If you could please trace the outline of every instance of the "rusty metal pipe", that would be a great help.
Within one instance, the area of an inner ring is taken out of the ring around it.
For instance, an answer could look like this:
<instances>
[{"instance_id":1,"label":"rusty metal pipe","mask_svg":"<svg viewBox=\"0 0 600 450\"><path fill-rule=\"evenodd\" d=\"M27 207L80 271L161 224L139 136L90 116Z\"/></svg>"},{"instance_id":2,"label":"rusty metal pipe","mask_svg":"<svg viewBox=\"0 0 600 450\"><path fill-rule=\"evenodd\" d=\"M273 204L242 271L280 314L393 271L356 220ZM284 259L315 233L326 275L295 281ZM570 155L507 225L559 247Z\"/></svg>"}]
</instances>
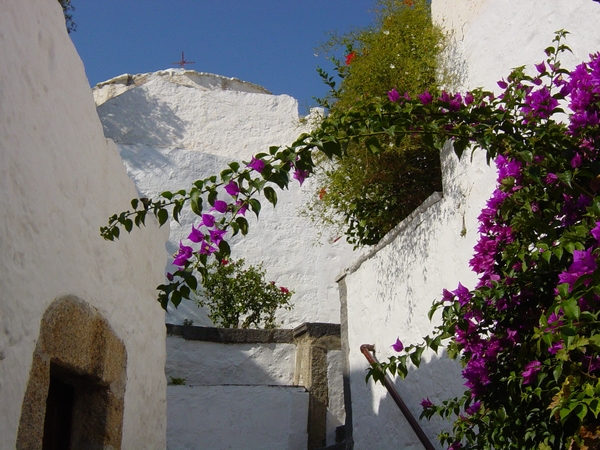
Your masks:
<instances>
[{"instance_id":1,"label":"rusty metal pipe","mask_svg":"<svg viewBox=\"0 0 600 450\"><path fill-rule=\"evenodd\" d=\"M412 414L400 396L391 380L387 374L385 374L383 383L415 433L426 450L435 450L435 449L426 435L418 422ZM374 345L368 344L364 344L359 347L361 351L371 365L379 363L375 356L371 353L375 351Z\"/></svg>"}]
</instances>

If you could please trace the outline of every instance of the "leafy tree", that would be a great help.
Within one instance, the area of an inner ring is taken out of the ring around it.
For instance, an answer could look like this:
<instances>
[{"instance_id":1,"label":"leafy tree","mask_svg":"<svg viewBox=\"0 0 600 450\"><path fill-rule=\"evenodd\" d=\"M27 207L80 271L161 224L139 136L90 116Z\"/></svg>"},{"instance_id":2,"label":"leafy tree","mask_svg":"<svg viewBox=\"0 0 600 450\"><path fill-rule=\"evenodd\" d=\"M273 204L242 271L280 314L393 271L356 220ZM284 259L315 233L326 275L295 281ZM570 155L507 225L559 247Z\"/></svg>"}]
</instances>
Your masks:
<instances>
[{"instance_id":1,"label":"leafy tree","mask_svg":"<svg viewBox=\"0 0 600 450\"><path fill-rule=\"evenodd\" d=\"M350 143L344 157L331 160L322 156L317 158L318 165L316 194L304 211L314 220L330 226L336 233L343 232L349 242L357 246L375 244L392 228L409 214L432 193L441 190L441 171L438 151L422 145L420 136L414 135L397 144L394 139L384 136L365 138ZM384 96L393 86L400 95L413 96L427 90L434 93L438 91L438 80L448 82L449 76L443 74L440 62L446 39L441 29L431 22L429 3L425 0L380 0L377 4L377 22L374 27L355 31L343 36L333 35L323 49L336 65L336 71L341 81L337 90L335 80L320 69L320 74L331 89L327 97L318 101L332 113L348 111L358 100ZM341 49L345 50L345 60L334 55ZM375 138L379 141L374 152L372 144Z\"/></svg>"}]
</instances>

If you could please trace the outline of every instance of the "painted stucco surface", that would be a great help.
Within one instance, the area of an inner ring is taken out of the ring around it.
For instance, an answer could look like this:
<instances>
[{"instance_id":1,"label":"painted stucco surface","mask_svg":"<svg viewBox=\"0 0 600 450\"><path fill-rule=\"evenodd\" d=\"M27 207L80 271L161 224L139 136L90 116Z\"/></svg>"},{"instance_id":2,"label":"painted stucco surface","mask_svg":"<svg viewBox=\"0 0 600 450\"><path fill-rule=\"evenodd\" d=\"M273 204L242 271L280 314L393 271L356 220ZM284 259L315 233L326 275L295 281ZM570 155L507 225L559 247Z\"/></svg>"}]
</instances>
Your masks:
<instances>
[{"instance_id":1,"label":"painted stucco surface","mask_svg":"<svg viewBox=\"0 0 600 450\"><path fill-rule=\"evenodd\" d=\"M289 450L304 450L307 446L306 418L308 410L308 393L301 387L267 386L168 386L168 398L177 400L169 401L168 422L168 450L218 450L233 449L256 450L274 449Z\"/></svg>"},{"instance_id":2,"label":"painted stucco surface","mask_svg":"<svg viewBox=\"0 0 600 450\"><path fill-rule=\"evenodd\" d=\"M140 83L111 98L104 96L98 110L106 136L116 141L128 171L142 196L154 197L162 191L189 188L194 180L219 173L230 161L249 161L252 155L268 150L269 146L289 144L306 128L299 120L296 100L286 95L268 95L249 83L228 81L225 77L180 70L169 70L137 77ZM278 317L282 327L292 328L306 321L339 322L339 310L334 276L351 260L351 249L341 241L316 247L316 230L309 220L298 213L312 191L292 180L289 190L278 192L279 201L276 210L264 200L259 222L249 211L250 233L245 237L232 239L232 258L246 258L247 264L264 263L269 279L294 290L294 310L281 312ZM177 310L172 309L167 317L167 322L181 324L185 318L193 320L195 325L210 325L207 315L192 302L183 302ZM167 253L172 254L178 250L180 240L187 238L193 224L198 224L198 218L189 212L181 217L181 226L172 221ZM109 81L99 87L105 90L111 85ZM122 76L114 82L122 86Z\"/></svg>"},{"instance_id":3,"label":"painted stucco surface","mask_svg":"<svg viewBox=\"0 0 600 450\"><path fill-rule=\"evenodd\" d=\"M0 449L14 448L25 388L27 383L42 316L53 300L68 295L73 295L93 306L108 322L117 337L125 344L127 355L127 381L125 391L122 448L162 449L166 444L166 406L164 315L154 299L154 286L161 282L165 263L164 242L167 236L151 223L147 229L114 243L103 241L98 230L111 214L127 207L136 190L124 169L116 146L105 139L82 64L67 34L60 5L51 0L7 0L2 2L0 18L0 208L0 393Z\"/></svg>"},{"instance_id":4,"label":"painted stucco surface","mask_svg":"<svg viewBox=\"0 0 600 450\"><path fill-rule=\"evenodd\" d=\"M182 338L174 336L167 336L167 362L165 370L167 377L185 378L188 385L219 385L226 384L249 385L293 385L294 379L296 346L292 344L228 344L194 341L187 341Z\"/></svg>"},{"instance_id":5,"label":"painted stucco surface","mask_svg":"<svg viewBox=\"0 0 600 450\"><path fill-rule=\"evenodd\" d=\"M472 164L467 154L460 162L449 147L442 154L444 195L435 194L385 238L379 247L351 267L343 280L347 288L347 312L354 441L357 449L378 448L420 449L421 445L383 385L363 381L368 363L360 351L361 344L375 344L377 358L383 360L395 353L390 347L398 337L406 344L417 342L419 338L431 332L432 326L427 317L430 306L446 286L455 288L459 280L466 285L473 285L476 277L468 271L467 264L477 237L476 218L492 190L495 177L493 169L487 166L482 152L474 153ZM411 373L408 378L397 382L397 389L415 417L419 416L421 398L428 397L435 402L447 398L459 390L462 384L458 365L442 357L427 354L418 372ZM441 423L424 421L423 425L432 442L440 429Z\"/></svg>"},{"instance_id":6,"label":"painted stucco surface","mask_svg":"<svg viewBox=\"0 0 600 450\"><path fill-rule=\"evenodd\" d=\"M476 217L494 188L495 172L485 164L484 154L476 152L471 162L466 154L460 162L447 147L442 154L444 181L443 196L434 196L386 237L379 248L362 257L349 267L341 281L347 289L348 354L352 400L353 434L356 449L421 449L421 445L383 386L372 382L365 385L364 376L368 363L359 350L361 344L375 344L378 359L383 360L394 354L390 346L399 337L406 345L416 342L434 328L426 317L432 302L440 297L443 288L455 289L459 281L469 288L475 286L476 278L468 266L477 237ZM455 61L465 89L481 86L497 91L496 81L507 76L511 68L526 64L538 63L544 58L543 49L550 44L556 30L563 28L572 32L566 43L574 49L574 56L566 55L563 63L569 68L600 48L600 30L597 25L600 9L596 2L580 0L566 3L540 0L528 2L470 0L456 1L433 0L432 5L434 18L455 32ZM420 401L425 397L438 402L464 391L459 365L440 355L426 354L421 367L396 383L397 388L416 418L421 412ZM444 425L438 420L428 422L424 420L422 426L436 446L435 437ZM434 316L433 325L440 319Z\"/></svg>"}]
</instances>

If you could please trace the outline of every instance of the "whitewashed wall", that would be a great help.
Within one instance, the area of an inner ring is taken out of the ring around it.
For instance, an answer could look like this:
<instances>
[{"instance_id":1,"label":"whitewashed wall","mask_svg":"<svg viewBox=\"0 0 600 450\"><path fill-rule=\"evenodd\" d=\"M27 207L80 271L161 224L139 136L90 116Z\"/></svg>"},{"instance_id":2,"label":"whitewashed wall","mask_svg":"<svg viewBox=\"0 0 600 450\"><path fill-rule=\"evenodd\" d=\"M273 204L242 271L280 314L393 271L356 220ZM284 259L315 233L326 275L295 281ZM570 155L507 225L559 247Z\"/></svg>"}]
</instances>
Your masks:
<instances>
[{"instance_id":1,"label":"whitewashed wall","mask_svg":"<svg viewBox=\"0 0 600 450\"><path fill-rule=\"evenodd\" d=\"M360 351L361 344L375 344L377 358L384 360L395 353L390 347L398 337L405 345L418 342L420 337L431 332L432 326L426 317L431 305L445 287L455 289L459 280L466 285L473 285L476 279L469 271L467 264L477 237L476 218L492 190L495 177L493 169L487 166L482 152L475 153L472 164L467 154L460 162L451 149L446 148L442 156L444 195L435 194L385 238L374 251L365 255L349 268L343 280L347 289L347 316L354 441L357 449L380 448L420 449L421 445L384 387L364 380L368 363ZM435 402L449 397L461 389L460 370L455 363L434 355L427 355L419 371L397 383L398 390L415 417L419 416L421 399L428 397ZM432 442L440 430L441 422L423 423Z\"/></svg>"},{"instance_id":2,"label":"whitewashed wall","mask_svg":"<svg viewBox=\"0 0 600 450\"><path fill-rule=\"evenodd\" d=\"M200 389L187 386L168 386L167 391L170 399L168 409L168 450L224 450L233 449L256 450L303 450L307 448L306 418L308 413L308 394L303 387L278 386L204 386Z\"/></svg>"},{"instance_id":3,"label":"whitewashed wall","mask_svg":"<svg viewBox=\"0 0 600 450\"><path fill-rule=\"evenodd\" d=\"M22 403L43 313L53 300L64 295L75 295L98 309L125 345L127 352L127 382L124 403L123 448L165 448L166 410L164 316L154 299L154 288L162 279L165 261L164 246L165 236L153 225L116 243L108 243L99 236L99 227L106 223L108 216L127 207L129 199L136 195L134 185L127 176L115 145L105 140L82 64L67 34L60 5L54 0L3 0L0 9L0 384L0 449L14 448Z\"/></svg>"},{"instance_id":4,"label":"whitewashed wall","mask_svg":"<svg viewBox=\"0 0 600 450\"><path fill-rule=\"evenodd\" d=\"M263 89L249 83L214 75L174 69L150 74L118 77L101 84L95 90L99 104L98 111L107 137L115 139L129 173L142 195L152 197L165 190L189 188L194 180L219 173L231 161L250 160L252 155L268 150L269 146L290 144L304 129L299 120L297 100L285 95L270 95ZM317 246L316 230L309 220L298 214L312 190L300 187L293 179L289 191L278 192L279 202L276 210L265 200L258 223L247 212L251 231L247 237L233 239L232 258L245 258L248 264L264 263L269 279L294 290L293 311L282 311L278 316L281 326L290 328L308 321L339 323L339 310L334 276L351 260L351 248L341 241ZM192 302L185 302L176 310L171 310L167 322L179 324L186 318L193 320L195 325L211 325L205 313ZM177 251L180 239L185 239L198 218L190 213L182 215L181 226L172 221L170 238L167 248L169 255Z\"/></svg>"},{"instance_id":5,"label":"whitewashed wall","mask_svg":"<svg viewBox=\"0 0 600 450\"><path fill-rule=\"evenodd\" d=\"M494 188L495 172L485 164L485 156L478 151L471 162L468 154L460 161L446 148L442 155L444 195L438 199L434 196L386 237L379 249L365 255L349 268L341 281L347 288L347 310L350 378L355 449L418 449L422 447L383 386L364 382L367 361L359 350L361 344L375 344L378 359L383 360L394 354L390 346L398 337L406 344L414 343L433 329L426 315L433 301L440 298L443 288L455 289L459 281L471 288L477 280L467 265L477 238L476 217ZM571 67L590 53L600 50L600 5L589 0L562 2L535 0L524 2L493 0L468 0L454 1L433 0L432 7L435 19L454 32L455 46L454 56L465 89L481 86L497 91L496 81L506 76L512 67L540 62L544 58L543 49L550 44L556 30L563 28L572 32L567 42L574 50L574 55L565 55L565 67ZM397 381L397 388L416 417L421 413L420 401L426 396L435 402L448 398L464 389L458 365L444 357L429 354L418 371L411 372L406 380ZM425 431L436 445L435 437L444 424L437 420L431 422L421 421Z\"/></svg>"}]
</instances>

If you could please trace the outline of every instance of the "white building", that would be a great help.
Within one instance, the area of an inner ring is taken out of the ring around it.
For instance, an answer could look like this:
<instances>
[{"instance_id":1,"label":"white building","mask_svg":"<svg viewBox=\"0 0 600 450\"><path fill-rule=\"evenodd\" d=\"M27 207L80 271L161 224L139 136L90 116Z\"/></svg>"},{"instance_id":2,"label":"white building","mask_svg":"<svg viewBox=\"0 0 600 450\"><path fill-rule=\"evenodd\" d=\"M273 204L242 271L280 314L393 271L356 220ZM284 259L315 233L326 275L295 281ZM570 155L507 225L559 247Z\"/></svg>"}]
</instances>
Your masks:
<instances>
[{"instance_id":1,"label":"white building","mask_svg":"<svg viewBox=\"0 0 600 450\"><path fill-rule=\"evenodd\" d=\"M163 280L165 260L164 243L167 236L153 223L136 235L124 236L118 244L102 240L98 231L110 215L126 208L137 193L121 162L116 146L104 137L83 67L66 30L60 4L55 0L5 0L0 9L0 238L0 449L40 449L44 440L65 449L69 440L74 448L165 448L166 404L164 314L154 299L154 287ZM70 434L62 425L71 423Z\"/></svg>"}]
</instances>

